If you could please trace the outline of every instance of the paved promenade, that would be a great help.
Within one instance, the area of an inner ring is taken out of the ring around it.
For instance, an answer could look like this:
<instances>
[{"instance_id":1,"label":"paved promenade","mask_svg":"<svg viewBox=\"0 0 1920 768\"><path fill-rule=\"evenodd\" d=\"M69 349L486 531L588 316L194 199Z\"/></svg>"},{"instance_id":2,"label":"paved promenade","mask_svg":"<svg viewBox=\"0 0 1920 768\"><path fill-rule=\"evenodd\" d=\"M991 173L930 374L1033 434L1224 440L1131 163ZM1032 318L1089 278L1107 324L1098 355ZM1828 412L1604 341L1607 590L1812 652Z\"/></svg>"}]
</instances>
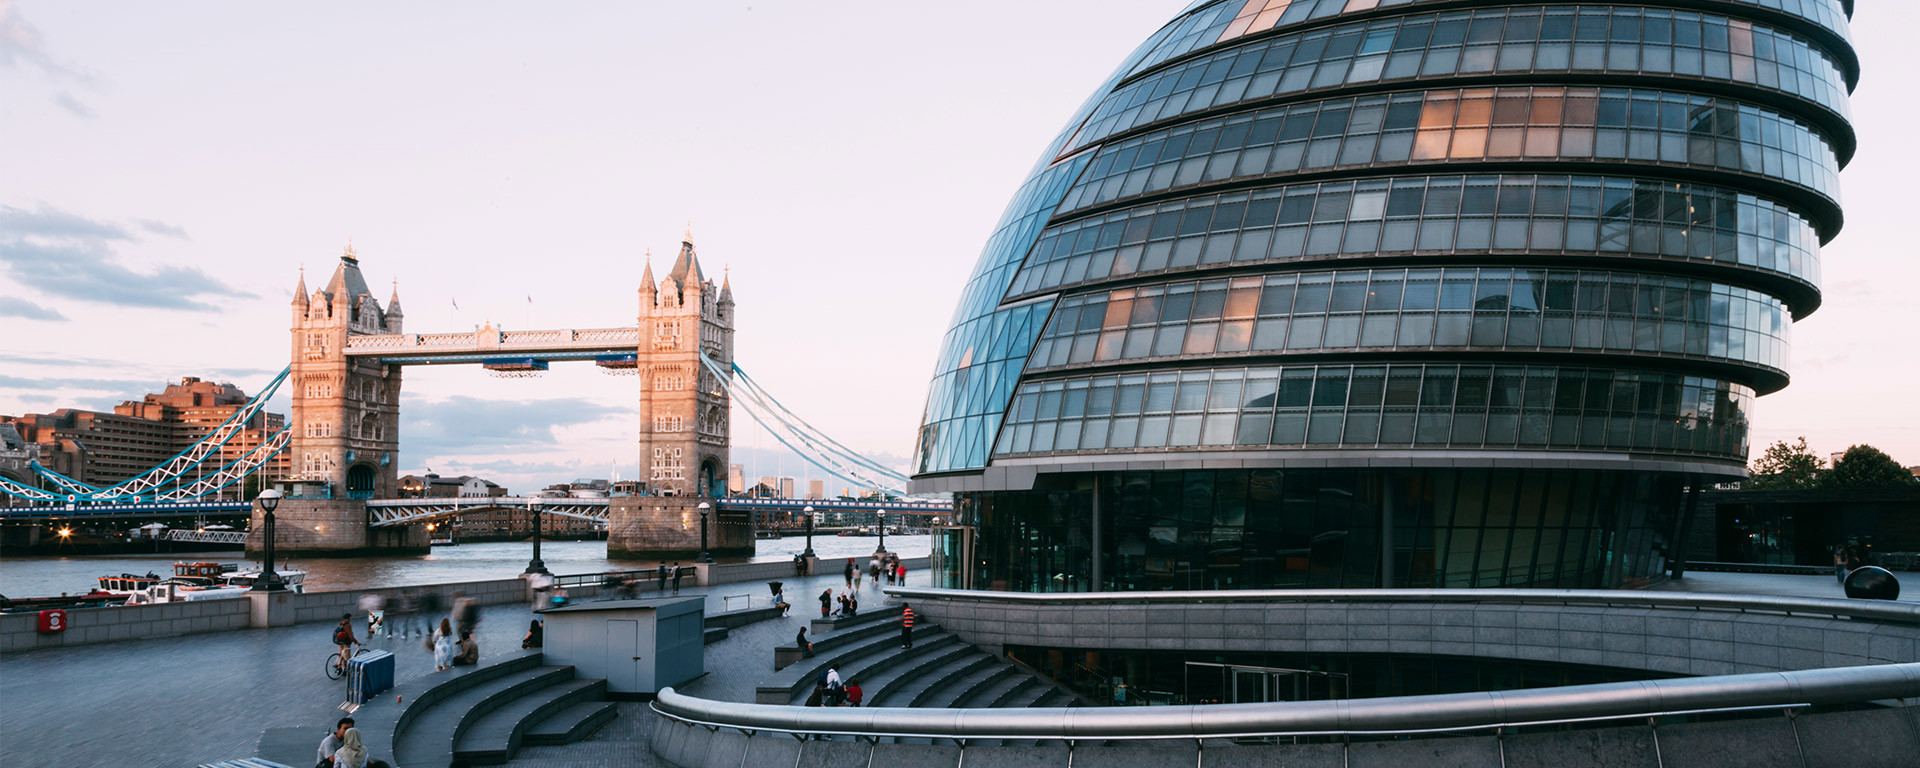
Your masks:
<instances>
[{"instance_id":1,"label":"paved promenade","mask_svg":"<svg viewBox=\"0 0 1920 768\"><path fill-rule=\"evenodd\" d=\"M246 630L31 651L0 656L0 699L9 711L0 721L0 741L10 766L182 766L252 755L263 728L314 726L315 744L341 712L345 682L326 679L323 665L332 648L330 624L313 623L260 630ZM843 578L837 572L805 579L784 578L794 615L733 630L728 639L709 647L705 663L710 674L687 687L698 695L751 700L753 685L771 673L771 646L789 641L803 621L818 614L816 596L829 585L839 590ZM621 705L621 717L587 742L524 752L545 764L573 768L652 765L644 742L651 713L642 705ZM478 638L483 658L517 651L532 614L527 604L484 607ZM374 639L368 646L395 652L397 681L433 673L431 656L416 639ZM706 596L709 616L724 611L726 595L750 595L753 607L766 607L770 593L762 581L683 589L681 594ZM878 606L884 597L868 581L863 587L863 608ZM929 574L923 569L908 574L912 586L928 586ZM356 616L356 633L364 630L364 619Z\"/></svg>"}]
</instances>

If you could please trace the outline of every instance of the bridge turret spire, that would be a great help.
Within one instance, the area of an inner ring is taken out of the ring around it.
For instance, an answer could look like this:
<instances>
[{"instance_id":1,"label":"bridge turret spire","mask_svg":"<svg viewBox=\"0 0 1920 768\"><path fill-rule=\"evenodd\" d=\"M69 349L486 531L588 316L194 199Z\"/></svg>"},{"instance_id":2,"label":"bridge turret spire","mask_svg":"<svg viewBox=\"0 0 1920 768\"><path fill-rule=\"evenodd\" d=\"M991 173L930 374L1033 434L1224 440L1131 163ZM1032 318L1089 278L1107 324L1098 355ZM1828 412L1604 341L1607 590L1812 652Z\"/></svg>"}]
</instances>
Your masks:
<instances>
[{"instance_id":1,"label":"bridge turret spire","mask_svg":"<svg viewBox=\"0 0 1920 768\"><path fill-rule=\"evenodd\" d=\"M656 292L654 275L651 269L651 252L648 248L645 258L645 263L639 291L643 296L652 296Z\"/></svg>"},{"instance_id":2,"label":"bridge turret spire","mask_svg":"<svg viewBox=\"0 0 1920 768\"><path fill-rule=\"evenodd\" d=\"M292 302L292 306L304 309L309 306L308 290L304 281L304 265L300 269L300 275L294 293Z\"/></svg>"}]
</instances>

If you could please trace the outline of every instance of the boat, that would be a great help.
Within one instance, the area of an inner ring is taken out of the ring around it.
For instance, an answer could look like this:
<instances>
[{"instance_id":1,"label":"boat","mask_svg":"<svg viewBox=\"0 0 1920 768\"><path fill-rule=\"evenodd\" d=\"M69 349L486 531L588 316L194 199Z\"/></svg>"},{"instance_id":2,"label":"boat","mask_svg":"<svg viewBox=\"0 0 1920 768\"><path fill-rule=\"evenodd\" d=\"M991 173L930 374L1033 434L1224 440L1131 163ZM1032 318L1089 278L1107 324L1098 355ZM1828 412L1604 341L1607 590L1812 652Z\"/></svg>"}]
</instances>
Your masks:
<instances>
[{"instance_id":1,"label":"boat","mask_svg":"<svg viewBox=\"0 0 1920 768\"><path fill-rule=\"evenodd\" d=\"M93 595L124 597L144 590L160 582L163 578L150 572L144 576L126 573L116 576L102 576L97 578L98 586L88 594Z\"/></svg>"},{"instance_id":2,"label":"boat","mask_svg":"<svg viewBox=\"0 0 1920 768\"><path fill-rule=\"evenodd\" d=\"M305 572L289 568L285 568L275 571L285 588L295 593L304 593L304 580ZM228 575L224 581L224 585L242 587L250 590L254 583L261 575L260 569L236 572Z\"/></svg>"},{"instance_id":3,"label":"boat","mask_svg":"<svg viewBox=\"0 0 1920 768\"><path fill-rule=\"evenodd\" d=\"M188 564L176 564L176 576L152 585L127 597L126 605L135 605L196 601L240 597L249 593L262 571L255 569L242 571L237 564L202 563ZM304 571L288 569L275 571L288 590L297 593L304 593Z\"/></svg>"}]
</instances>

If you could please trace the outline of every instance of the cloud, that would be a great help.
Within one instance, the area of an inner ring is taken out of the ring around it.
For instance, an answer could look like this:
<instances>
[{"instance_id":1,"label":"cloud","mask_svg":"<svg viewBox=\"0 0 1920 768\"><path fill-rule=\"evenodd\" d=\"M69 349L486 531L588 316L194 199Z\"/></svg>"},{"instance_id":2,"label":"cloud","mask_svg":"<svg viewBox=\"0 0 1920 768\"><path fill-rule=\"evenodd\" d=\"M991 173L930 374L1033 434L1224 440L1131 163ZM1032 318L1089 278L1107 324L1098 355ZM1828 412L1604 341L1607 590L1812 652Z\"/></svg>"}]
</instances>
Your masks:
<instances>
[{"instance_id":1,"label":"cloud","mask_svg":"<svg viewBox=\"0 0 1920 768\"><path fill-rule=\"evenodd\" d=\"M0 388L12 389L43 390L122 391L145 391L153 386L151 381L143 380L112 379L81 377L51 378L31 378L0 374Z\"/></svg>"},{"instance_id":2,"label":"cloud","mask_svg":"<svg viewBox=\"0 0 1920 768\"><path fill-rule=\"evenodd\" d=\"M183 240L190 239L184 228L170 223L147 219L136 219L136 223L143 229L151 233Z\"/></svg>"},{"instance_id":3,"label":"cloud","mask_svg":"<svg viewBox=\"0 0 1920 768\"><path fill-rule=\"evenodd\" d=\"M17 317L34 320L51 321L64 321L68 319L57 311L21 299L0 297L0 317Z\"/></svg>"},{"instance_id":4,"label":"cloud","mask_svg":"<svg viewBox=\"0 0 1920 768\"><path fill-rule=\"evenodd\" d=\"M97 114L88 106L80 101L68 91L62 90L56 92L53 98L54 103L75 116L87 119L96 118Z\"/></svg>"},{"instance_id":5,"label":"cloud","mask_svg":"<svg viewBox=\"0 0 1920 768\"><path fill-rule=\"evenodd\" d=\"M94 89L99 85L99 78L57 60L49 53L37 29L27 21L11 0L0 0L0 69L36 69L55 82L68 83ZM93 110L79 100L68 90L62 89L55 92L52 99L56 105L79 117L90 118L95 116Z\"/></svg>"},{"instance_id":6,"label":"cloud","mask_svg":"<svg viewBox=\"0 0 1920 768\"><path fill-rule=\"evenodd\" d=\"M119 263L114 252L115 245L139 240L129 230L117 224L87 218L42 204L33 210L0 205L0 270L17 282L52 296L119 306L202 311L217 311L218 307L199 297L252 298L252 294L231 287L196 267L165 265L144 274ZM185 235L178 227L158 222L141 222L144 231L169 230Z\"/></svg>"},{"instance_id":7,"label":"cloud","mask_svg":"<svg viewBox=\"0 0 1920 768\"><path fill-rule=\"evenodd\" d=\"M401 410L401 447L409 465L417 465L456 455L517 453L560 446L554 428L600 421L607 418L631 416L632 410L573 397L544 400L499 401L456 396L443 400L408 404Z\"/></svg>"}]
</instances>

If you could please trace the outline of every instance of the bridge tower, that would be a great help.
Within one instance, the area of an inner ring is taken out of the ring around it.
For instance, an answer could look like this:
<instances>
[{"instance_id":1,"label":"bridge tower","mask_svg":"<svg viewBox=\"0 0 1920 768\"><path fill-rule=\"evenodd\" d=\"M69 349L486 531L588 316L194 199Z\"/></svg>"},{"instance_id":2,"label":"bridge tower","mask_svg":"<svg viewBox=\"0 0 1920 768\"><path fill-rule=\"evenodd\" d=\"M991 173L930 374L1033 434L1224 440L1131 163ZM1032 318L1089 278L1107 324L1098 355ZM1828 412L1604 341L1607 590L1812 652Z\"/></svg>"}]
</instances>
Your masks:
<instances>
[{"instance_id":1,"label":"bridge tower","mask_svg":"<svg viewBox=\"0 0 1920 768\"><path fill-rule=\"evenodd\" d=\"M638 443L641 472L654 496L724 496L729 455L729 403L725 388L699 361L703 352L725 371L731 371L734 306L730 283L725 277L718 288L703 275L689 231L667 276L656 283L650 262L646 266L638 293L639 327L638 371L640 378Z\"/></svg>"},{"instance_id":2,"label":"bridge tower","mask_svg":"<svg viewBox=\"0 0 1920 768\"><path fill-rule=\"evenodd\" d=\"M288 383L292 393L290 458L293 478L323 482L333 499L393 498L397 496L398 406L401 383L400 366L385 364L373 358L349 358L345 351L348 336L401 333L403 318L396 287L385 308L375 299L362 276L355 252L348 245L326 286L308 295L303 274L293 299L291 334L292 371Z\"/></svg>"},{"instance_id":3,"label":"bridge tower","mask_svg":"<svg viewBox=\"0 0 1920 768\"><path fill-rule=\"evenodd\" d=\"M702 523L698 508L704 499L725 495L730 439L728 389L699 361L702 351L730 378L733 356L734 300L727 276L717 286L704 275L689 231L666 277L657 280L649 262L638 291L639 459L642 477L648 480L649 496L617 497L610 502L608 549L611 556L689 560L700 551ZM747 512L721 511L714 504L707 521L708 551L718 556L751 554L755 545Z\"/></svg>"}]
</instances>

